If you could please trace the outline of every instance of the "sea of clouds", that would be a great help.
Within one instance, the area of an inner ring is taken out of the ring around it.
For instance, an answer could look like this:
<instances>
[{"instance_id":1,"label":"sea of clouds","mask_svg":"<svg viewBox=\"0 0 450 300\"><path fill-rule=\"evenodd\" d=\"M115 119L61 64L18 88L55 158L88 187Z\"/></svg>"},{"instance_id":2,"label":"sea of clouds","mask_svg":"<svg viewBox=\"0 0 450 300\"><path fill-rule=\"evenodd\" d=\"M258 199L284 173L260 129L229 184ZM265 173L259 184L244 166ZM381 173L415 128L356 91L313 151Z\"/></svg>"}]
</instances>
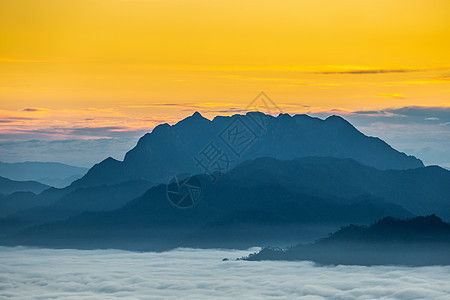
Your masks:
<instances>
[{"instance_id":1,"label":"sea of clouds","mask_svg":"<svg viewBox=\"0 0 450 300\"><path fill-rule=\"evenodd\" d=\"M234 260L257 250L214 250L180 249L160 253L148 252L143 253L117 250L65 250L0 247L0 299L13 299L169 299L173 298L194 299L232 298L237 299L294 299L450 299L450 266L438 266L417 268L389 266L366 267L358 266L318 266L310 262L251 262ZM221 261L228 257L231 261Z\"/></svg>"}]
</instances>

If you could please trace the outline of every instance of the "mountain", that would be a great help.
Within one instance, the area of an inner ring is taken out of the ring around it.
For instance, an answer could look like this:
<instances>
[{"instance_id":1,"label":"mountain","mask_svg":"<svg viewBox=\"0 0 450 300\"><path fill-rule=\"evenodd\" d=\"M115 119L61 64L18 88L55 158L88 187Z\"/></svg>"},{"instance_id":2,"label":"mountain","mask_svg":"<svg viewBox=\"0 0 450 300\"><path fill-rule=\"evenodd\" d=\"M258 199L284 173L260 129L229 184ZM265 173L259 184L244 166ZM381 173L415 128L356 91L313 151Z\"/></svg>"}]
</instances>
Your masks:
<instances>
[{"instance_id":1,"label":"mountain","mask_svg":"<svg viewBox=\"0 0 450 300\"><path fill-rule=\"evenodd\" d=\"M0 200L0 217L4 217L22 210L25 210L37 206L44 206L52 203L56 201L72 190L73 188L69 187L62 189L52 188L52 187L45 190L39 194L35 194L31 192L16 192L7 196L3 196ZM1 223L0 225L0 236L5 228ZM20 224L15 223L16 226Z\"/></svg>"},{"instance_id":2,"label":"mountain","mask_svg":"<svg viewBox=\"0 0 450 300\"><path fill-rule=\"evenodd\" d=\"M0 219L0 236L10 234L27 227L69 218L85 211L105 211L119 208L131 200L141 195L153 185L149 182L136 180L113 185L105 185L93 187L73 189L69 187L64 189L56 189L51 193L37 195L31 194L13 194L0 200L0 204L4 204L2 213L0 214L3 218Z\"/></svg>"},{"instance_id":3,"label":"mountain","mask_svg":"<svg viewBox=\"0 0 450 300\"><path fill-rule=\"evenodd\" d=\"M187 178L197 178L201 198L193 207L180 209L169 202L167 192L173 188L173 183L157 185L132 201L127 191L120 203L125 206L113 210L99 211L108 200L109 190L101 199L96 209L89 203L94 203L98 194L91 194L99 187L75 188L58 201L44 207L37 207L0 219L0 227L14 229L6 232L9 236L4 243L68 247L106 247L136 249L166 248L183 246L200 247L242 247L272 244L287 244L297 241L299 237L309 241L348 223L367 224L386 216L403 218L428 212L443 214L450 220L450 172L438 167L427 167L405 170L379 170L359 163L352 159L342 159L327 157L307 157L286 161L269 158L260 158L245 162L213 181L206 174ZM84 191L85 196L75 196L78 191ZM71 211L64 216L63 211Z\"/></svg>"},{"instance_id":4,"label":"mountain","mask_svg":"<svg viewBox=\"0 0 450 300\"><path fill-rule=\"evenodd\" d=\"M142 179L154 182L165 183L176 174L183 173L197 174L207 169L211 172L216 171L226 171L246 160L262 157L271 157L284 160L313 156L351 158L363 164L383 170L388 169L407 169L423 167L423 163L417 158L398 152L380 139L366 136L341 117L332 116L324 120L303 115L295 115L281 114L277 117L257 112L251 112L244 115L235 115L231 117L217 116L211 121L196 113L172 126L165 124L159 125L150 133L143 136L134 148L127 153L123 161L109 158L92 167L84 177L72 184L77 187L109 184L138 179Z\"/></svg>"},{"instance_id":5,"label":"mountain","mask_svg":"<svg viewBox=\"0 0 450 300\"><path fill-rule=\"evenodd\" d=\"M443 221L435 215L404 220L387 217L369 226L350 225L342 228L328 237L317 241L312 244L301 244L287 249L265 248L258 253L249 256L247 260L310 260L323 264L383 265L390 264L415 266L432 265L450 265L450 224Z\"/></svg>"},{"instance_id":6,"label":"mountain","mask_svg":"<svg viewBox=\"0 0 450 300\"><path fill-rule=\"evenodd\" d=\"M68 186L73 182L81 178L86 173L88 169L83 173L74 175L67 177L62 178L54 177L49 177L39 178L35 180L39 182L53 187L59 188L63 188Z\"/></svg>"},{"instance_id":7,"label":"mountain","mask_svg":"<svg viewBox=\"0 0 450 300\"><path fill-rule=\"evenodd\" d=\"M0 177L0 193L4 195L8 195L17 192L25 192L40 193L45 190L51 187L34 181L16 181L8 179L9 178Z\"/></svg>"},{"instance_id":8,"label":"mountain","mask_svg":"<svg viewBox=\"0 0 450 300\"><path fill-rule=\"evenodd\" d=\"M227 175L238 181L244 181L250 186L257 184L283 184L306 194L324 197L335 196L345 198L350 198L365 194L369 194L383 199L388 202L400 205L417 215L438 213L446 219L450 221L450 171L434 166L405 170L380 170L363 165L352 159L338 159L330 157L308 157L287 161L282 161L270 158L262 158L245 162L232 170Z\"/></svg>"},{"instance_id":9,"label":"mountain","mask_svg":"<svg viewBox=\"0 0 450 300\"><path fill-rule=\"evenodd\" d=\"M352 204L345 205L329 199L324 199L303 195L297 195L284 200L284 196L272 197L280 190L272 187L263 188L256 194L244 188L235 188L219 198L219 192L207 195L193 209L180 209L173 206L166 198L166 187L161 185L151 189L141 197L116 210L104 212L86 212L62 221L48 223L26 229L16 234L10 235L6 240L6 244L43 246L49 247L100 248L120 248L138 250L151 250L168 249L176 247L218 247L245 248L260 243L279 242L292 242L304 231L314 231L323 232L347 223L352 220L365 223L385 215L410 216L409 212L397 206L373 202L368 199ZM229 205L226 203L232 201L231 195L237 196L237 200ZM279 204L268 205L272 201Z\"/></svg>"},{"instance_id":10,"label":"mountain","mask_svg":"<svg viewBox=\"0 0 450 300\"><path fill-rule=\"evenodd\" d=\"M25 181L31 180L55 187L61 188L70 184L74 181L82 177L88 170L87 168L77 167L55 162L32 162L10 163L0 162L0 176L6 177L12 179L12 180Z\"/></svg>"},{"instance_id":11,"label":"mountain","mask_svg":"<svg viewBox=\"0 0 450 300\"><path fill-rule=\"evenodd\" d=\"M341 243L351 242L356 243L412 243L416 242L423 243L442 243L440 242L450 243L450 224L445 222L434 214L424 217L417 217L410 219L404 220L388 217L382 219L370 226L361 226L353 225L347 226L341 229L327 238L318 242L323 244L340 242Z\"/></svg>"},{"instance_id":12,"label":"mountain","mask_svg":"<svg viewBox=\"0 0 450 300\"><path fill-rule=\"evenodd\" d=\"M16 192L12 194L7 196L2 195L0 198L0 217L4 217L8 215L19 211L25 209L27 209L36 205L35 198L36 200L36 194L29 192Z\"/></svg>"},{"instance_id":13,"label":"mountain","mask_svg":"<svg viewBox=\"0 0 450 300\"><path fill-rule=\"evenodd\" d=\"M52 247L99 248L105 247L133 249L164 249L183 246L198 247L238 247L242 248L269 243L286 244L296 241L299 236L308 239L322 235L348 223L369 224L384 216L409 217L414 215L403 207L368 193L364 187L378 184L373 178L383 177L383 172L397 180L403 175L399 172L411 173L415 170L398 171L388 170L383 171L362 165L353 160L332 158L306 158L289 161L282 161L270 158L260 158L243 164L221 176L214 182L206 175L195 176L201 191L201 199L191 208L176 208L168 199L168 192L174 186L162 184L149 189L145 194L112 211L94 212L86 212L61 221L30 227L10 236L3 242L7 244L20 244ZM354 176L359 181L345 180L343 174L354 172ZM308 178L321 188L312 187L304 178ZM344 192L350 187L350 192ZM380 189L388 188L384 185Z\"/></svg>"}]
</instances>

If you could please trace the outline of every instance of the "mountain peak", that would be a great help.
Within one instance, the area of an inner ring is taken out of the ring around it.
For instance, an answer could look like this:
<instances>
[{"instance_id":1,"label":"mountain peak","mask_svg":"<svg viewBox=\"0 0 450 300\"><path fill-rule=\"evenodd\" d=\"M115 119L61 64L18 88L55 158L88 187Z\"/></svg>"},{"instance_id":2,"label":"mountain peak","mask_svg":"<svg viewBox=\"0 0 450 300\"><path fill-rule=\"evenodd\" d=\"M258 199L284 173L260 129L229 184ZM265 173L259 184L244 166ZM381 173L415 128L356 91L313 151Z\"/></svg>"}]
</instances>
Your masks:
<instances>
[{"instance_id":1,"label":"mountain peak","mask_svg":"<svg viewBox=\"0 0 450 300\"><path fill-rule=\"evenodd\" d=\"M324 120L327 121L339 121L343 122L348 123L345 119L340 116L336 115L332 115L328 117Z\"/></svg>"},{"instance_id":2,"label":"mountain peak","mask_svg":"<svg viewBox=\"0 0 450 300\"><path fill-rule=\"evenodd\" d=\"M293 118L287 113L281 113L276 117L279 119L288 119Z\"/></svg>"},{"instance_id":3,"label":"mountain peak","mask_svg":"<svg viewBox=\"0 0 450 300\"><path fill-rule=\"evenodd\" d=\"M197 111L192 114L192 115L185 118L177 123L176 125L181 124L187 124L193 122L202 122L206 121L209 122L211 121L201 115L198 111Z\"/></svg>"},{"instance_id":4,"label":"mountain peak","mask_svg":"<svg viewBox=\"0 0 450 300\"><path fill-rule=\"evenodd\" d=\"M121 162L117 160L110 156L109 157L103 160L102 162L105 163L112 163Z\"/></svg>"},{"instance_id":5,"label":"mountain peak","mask_svg":"<svg viewBox=\"0 0 450 300\"><path fill-rule=\"evenodd\" d=\"M201 113L197 111L195 111L192 115L186 118L186 119L203 121L204 120L209 121L208 119L201 115Z\"/></svg>"},{"instance_id":6,"label":"mountain peak","mask_svg":"<svg viewBox=\"0 0 450 300\"><path fill-rule=\"evenodd\" d=\"M337 115L331 115L325 119L325 122L329 123L332 125L340 126L342 128L347 128L348 131L348 129L358 131L356 132L360 133L352 124L342 117Z\"/></svg>"},{"instance_id":7,"label":"mountain peak","mask_svg":"<svg viewBox=\"0 0 450 300\"><path fill-rule=\"evenodd\" d=\"M195 111L192 115L191 117L194 118L205 118L197 111Z\"/></svg>"}]
</instances>

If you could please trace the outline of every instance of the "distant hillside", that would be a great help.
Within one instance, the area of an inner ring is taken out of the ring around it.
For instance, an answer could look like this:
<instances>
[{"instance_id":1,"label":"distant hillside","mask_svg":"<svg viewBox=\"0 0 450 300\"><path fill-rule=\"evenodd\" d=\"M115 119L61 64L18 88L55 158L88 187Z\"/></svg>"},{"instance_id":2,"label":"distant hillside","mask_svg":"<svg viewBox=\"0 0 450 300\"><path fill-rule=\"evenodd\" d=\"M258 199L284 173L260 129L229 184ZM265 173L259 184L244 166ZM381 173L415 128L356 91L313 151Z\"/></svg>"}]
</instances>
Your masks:
<instances>
[{"instance_id":1,"label":"distant hillside","mask_svg":"<svg viewBox=\"0 0 450 300\"><path fill-rule=\"evenodd\" d=\"M370 226L362 226L352 225L342 228L328 237L317 241L313 244L300 245L284 250L273 248L265 248L258 253L249 256L247 260L311 260L315 262L326 264L347 264L368 265L391 264L416 266L429 265L450 265L450 224L443 221L435 215L404 220L387 217Z\"/></svg>"},{"instance_id":2,"label":"distant hillside","mask_svg":"<svg viewBox=\"0 0 450 300\"><path fill-rule=\"evenodd\" d=\"M31 192L37 194L51 187L48 186L34 181L16 181L8 179L9 178L0 177L0 193L4 195L8 195L17 192Z\"/></svg>"},{"instance_id":3,"label":"distant hillside","mask_svg":"<svg viewBox=\"0 0 450 300\"><path fill-rule=\"evenodd\" d=\"M26 181L31 180L55 187L64 187L83 176L89 170L86 168L72 166L60 163L50 162L32 162L10 163L0 162L0 176L2 176L13 180Z\"/></svg>"},{"instance_id":4,"label":"distant hillside","mask_svg":"<svg viewBox=\"0 0 450 300\"><path fill-rule=\"evenodd\" d=\"M37 245L50 247L101 248L151 249L181 247L236 247L245 248L263 241L271 242L288 241L292 242L294 237L309 227L322 226L329 229L352 221L366 223L386 215L406 216L411 214L400 207L380 202L375 199L362 199L352 204L342 204L337 200L316 198L304 195L293 195L288 197L276 187L260 187L258 193L243 187L225 185L221 186L206 187L209 191L198 204L190 209L180 209L173 206L166 198L166 189L164 185L150 189L147 193L117 210L106 212L84 213L66 220L33 227L9 237L8 243L26 245ZM75 246L72 241L78 241Z\"/></svg>"},{"instance_id":5,"label":"distant hillside","mask_svg":"<svg viewBox=\"0 0 450 300\"><path fill-rule=\"evenodd\" d=\"M339 226L350 223L367 224L386 216L403 218L428 213L443 213L449 219L450 172L438 167L428 167L406 170L380 170L363 165L351 159L311 157L287 161L270 158L260 158L245 162L220 177L214 182L206 175L195 176L201 180L201 200L191 208L181 209L171 204L167 197L167 184L153 187L140 197L131 201L129 188L126 193L119 193L108 187L100 200L95 192L103 187L79 188L71 185L54 204L22 211L0 220L0 228L10 234L9 242L19 244L61 246L73 239L79 241L80 245L96 247L123 247L126 240L127 247L140 249L157 245L168 247L186 246L199 247L240 247L297 241L295 237L310 229L322 234L335 230ZM108 197L120 195L122 207L113 211L106 211L105 207L113 209L109 204ZM75 214L83 211L101 211L96 213ZM40 201L46 200L40 195ZM51 223L56 220L63 220L56 223Z\"/></svg>"},{"instance_id":6,"label":"distant hillside","mask_svg":"<svg viewBox=\"0 0 450 300\"><path fill-rule=\"evenodd\" d=\"M33 226L58 220L62 220L86 211L103 211L115 209L124 205L131 200L141 195L154 184L144 181L132 181L122 183L115 185L106 185L95 187L74 189L70 187L63 189L51 189L39 195L20 193L16 193L0 199L0 220L0 236L12 233L29 226Z\"/></svg>"},{"instance_id":7,"label":"distant hillside","mask_svg":"<svg viewBox=\"0 0 450 300\"><path fill-rule=\"evenodd\" d=\"M245 182L250 186L257 184L278 184L289 187L310 195L325 197L332 195L337 197L350 198L363 194L370 194L383 199L388 202L400 205L417 215L438 213L446 220L450 220L450 172L437 166L432 166L407 170L380 170L363 165L352 159L338 159L330 157L308 157L292 160L282 161L271 158L263 158L247 161L230 171L227 175L238 182Z\"/></svg>"},{"instance_id":8,"label":"distant hillside","mask_svg":"<svg viewBox=\"0 0 450 300\"><path fill-rule=\"evenodd\" d=\"M231 117L217 116L211 121L196 113L172 126L165 124L159 125L150 133L143 136L135 147L127 153L123 162L109 158L92 167L84 177L74 183L74 186L92 186L104 184L111 184L138 179L143 179L153 182L165 183L173 176L180 173L199 173L204 171L195 159L201 157L200 153L209 146L219 150L222 159L227 157L228 170L246 160L261 157L271 157L284 160L289 160L301 157L314 156L345 158L351 158L363 164L383 170L388 169L407 169L423 167L423 163L419 159L397 151L380 139L366 136L341 117L332 116L324 120L303 115L290 116L284 113L276 117L255 112L244 115L235 115Z\"/></svg>"},{"instance_id":9,"label":"distant hillside","mask_svg":"<svg viewBox=\"0 0 450 300\"><path fill-rule=\"evenodd\" d=\"M4 196L0 197L0 219L12 213L38 205L39 203L35 201L37 197L35 193L29 192L16 192L8 196ZM0 236L5 228L0 228Z\"/></svg>"},{"instance_id":10,"label":"distant hillside","mask_svg":"<svg viewBox=\"0 0 450 300\"><path fill-rule=\"evenodd\" d=\"M288 161L263 158L247 162L221 177L214 183L205 175L200 175L202 194L201 200L191 208L181 210L170 203L166 195L167 185L160 185L152 188L143 195L114 211L81 214L62 221L34 227L25 230L8 238L8 243L51 246L83 247L107 247L139 249L161 247L166 248L183 246L198 247L246 247L273 242L282 243L295 241L295 237L309 230L323 233L349 223L368 224L385 216L407 217L412 215L407 209L370 194L361 186L371 175L390 171L382 171L362 165L352 160L345 160L333 158L313 158ZM26 212L29 218L39 218L45 209L48 215L54 215L55 203L45 208L33 209ZM21 212L0 221L5 228L9 222L16 225L25 212ZM348 170L353 171L360 180L355 182L342 178L342 173ZM309 178L322 188L318 189L303 178ZM67 202L59 201L60 209L64 208ZM74 240L78 241L78 246L69 244ZM350 187L350 193L341 193ZM332 165L341 165L337 169ZM84 201L81 196L77 201Z\"/></svg>"}]
</instances>

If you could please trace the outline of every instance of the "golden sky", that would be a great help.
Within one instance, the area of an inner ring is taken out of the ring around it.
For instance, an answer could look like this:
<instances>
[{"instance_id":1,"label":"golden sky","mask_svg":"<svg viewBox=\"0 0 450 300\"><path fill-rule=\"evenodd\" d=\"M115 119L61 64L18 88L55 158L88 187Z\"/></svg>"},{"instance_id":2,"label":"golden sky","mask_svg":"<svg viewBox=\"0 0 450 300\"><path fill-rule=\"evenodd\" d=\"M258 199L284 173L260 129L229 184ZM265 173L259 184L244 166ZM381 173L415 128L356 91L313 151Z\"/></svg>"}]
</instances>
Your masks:
<instances>
[{"instance_id":1,"label":"golden sky","mask_svg":"<svg viewBox=\"0 0 450 300\"><path fill-rule=\"evenodd\" d=\"M264 91L286 112L325 112L340 108L343 112L409 106L449 106L450 99L450 0L346 0L338 1L260 0L256 1L214 0L0 0L0 115L4 120L0 131L18 135L34 129L53 130L54 138L65 138L56 134L60 128L108 127L118 131L150 128L163 121L174 122L198 109L209 117L244 108L260 91Z\"/></svg>"}]
</instances>

